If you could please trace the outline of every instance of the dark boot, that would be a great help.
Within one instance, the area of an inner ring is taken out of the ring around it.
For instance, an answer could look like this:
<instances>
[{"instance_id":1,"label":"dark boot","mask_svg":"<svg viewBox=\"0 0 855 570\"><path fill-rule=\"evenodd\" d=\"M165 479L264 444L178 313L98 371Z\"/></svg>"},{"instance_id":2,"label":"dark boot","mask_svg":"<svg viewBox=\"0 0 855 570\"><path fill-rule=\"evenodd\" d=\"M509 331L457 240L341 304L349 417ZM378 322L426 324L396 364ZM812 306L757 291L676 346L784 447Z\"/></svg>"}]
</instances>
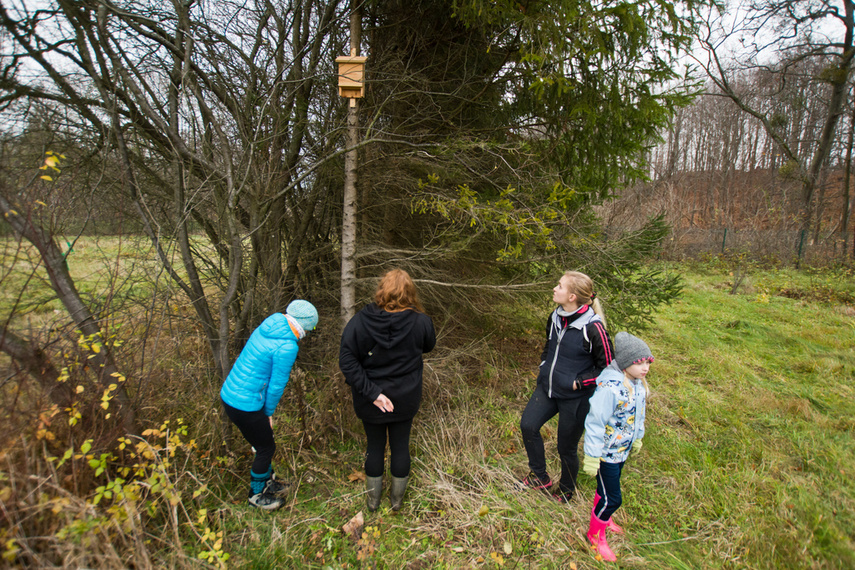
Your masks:
<instances>
[{"instance_id":1,"label":"dark boot","mask_svg":"<svg viewBox=\"0 0 855 570\"><path fill-rule=\"evenodd\" d=\"M383 476L377 477L366 477L366 504L368 511L372 512L376 511L379 507L381 500L383 485Z\"/></svg>"},{"instance_id":2,"label":"dark boot","mask_svg":"<svg viewBox=\"0 0 855 570\"><path fill-rule=\"evenodd\" d=\"M403 499L408 483L409 476L401 478L392 476L391 481L390 495L391 509L396 511L401 508Z\"/></svg>"}]
</instances>

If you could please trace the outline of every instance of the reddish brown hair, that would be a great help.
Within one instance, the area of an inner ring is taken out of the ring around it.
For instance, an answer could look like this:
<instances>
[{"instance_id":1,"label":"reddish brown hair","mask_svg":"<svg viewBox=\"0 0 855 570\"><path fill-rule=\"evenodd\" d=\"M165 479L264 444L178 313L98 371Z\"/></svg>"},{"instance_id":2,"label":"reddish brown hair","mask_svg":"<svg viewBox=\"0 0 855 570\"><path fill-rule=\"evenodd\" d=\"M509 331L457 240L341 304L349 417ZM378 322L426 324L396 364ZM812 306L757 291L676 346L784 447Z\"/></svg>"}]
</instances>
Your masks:
<instances>
[{"instance_id":1,"label":"reddish brown hair","mask_svg":"<svg viewBox=\"0 0 855 570\"><path fill-rule=\"evenodd\" d=\"M408 309L424 312L419 300L416 285L405 270L394 269L387 272L380 280L374 296L375 303L384 310L390 312L396 312Z\"/></svg>"}]
</instances>

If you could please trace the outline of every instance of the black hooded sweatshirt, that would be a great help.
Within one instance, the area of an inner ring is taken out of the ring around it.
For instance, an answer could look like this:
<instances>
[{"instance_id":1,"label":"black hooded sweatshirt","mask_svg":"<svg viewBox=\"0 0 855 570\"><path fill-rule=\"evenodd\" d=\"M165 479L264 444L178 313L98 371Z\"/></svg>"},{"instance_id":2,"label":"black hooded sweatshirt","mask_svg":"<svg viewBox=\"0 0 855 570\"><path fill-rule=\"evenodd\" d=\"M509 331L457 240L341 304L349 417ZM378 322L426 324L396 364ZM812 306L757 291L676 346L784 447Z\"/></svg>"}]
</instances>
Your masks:
<instances>
[{"instance_id":1,"label":"black hooded sweatshirt","mask_svg":"<svg viewBox=\"0 0 855 570\"><path fill-rule=\"evenodd\" d=\"M354 409L359 418L370 423L389 423L412 419L419 409L422 393L423 353L431 352L436 342L435 331L431 318L424 314L413 310L397 312L387 312L371 302L349 321L342 334L339 359L340 368L352 390ZM382 394L390 399L394 407L394 412L384 412L372 403Z\"/></svg>"}]
</instances>

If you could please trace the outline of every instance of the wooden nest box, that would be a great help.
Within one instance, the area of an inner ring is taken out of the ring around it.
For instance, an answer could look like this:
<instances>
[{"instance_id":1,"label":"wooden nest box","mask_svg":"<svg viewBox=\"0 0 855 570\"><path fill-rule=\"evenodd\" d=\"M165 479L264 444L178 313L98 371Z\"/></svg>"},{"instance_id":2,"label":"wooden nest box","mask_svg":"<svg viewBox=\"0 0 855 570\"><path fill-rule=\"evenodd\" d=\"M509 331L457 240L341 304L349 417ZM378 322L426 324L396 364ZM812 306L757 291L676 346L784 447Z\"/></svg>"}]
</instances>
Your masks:
<instances>
[{"instance_id":1,"label":"wooden nest box","mask_svg":"<svg viewBox=\"0 0 855 570\"><path fill-rule=\"evenodd\" d=\"M338 65L338 83L340 96L352 99L364 97L364 72L366 57L355 55L355 50L352 50L350 56L343 56L337 57L335 61Z\"/></svg>"}]
</instances>

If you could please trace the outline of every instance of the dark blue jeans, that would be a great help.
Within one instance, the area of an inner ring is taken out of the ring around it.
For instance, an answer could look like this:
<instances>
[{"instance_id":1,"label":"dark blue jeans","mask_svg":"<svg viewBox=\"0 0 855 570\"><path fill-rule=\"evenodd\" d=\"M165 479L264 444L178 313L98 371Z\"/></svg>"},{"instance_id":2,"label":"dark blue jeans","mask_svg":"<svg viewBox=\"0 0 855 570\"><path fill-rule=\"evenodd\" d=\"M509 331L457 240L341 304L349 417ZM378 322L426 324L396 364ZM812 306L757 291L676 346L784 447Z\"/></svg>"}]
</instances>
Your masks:
<instances>
[{"instance_id":1,"label":"dark blue jeans","mask_svg":"<svg viewBox=\"0 0 855 570\"><path fill-rule=\"evenodd\" d=\"M610 519L613 513L620 507L622 500L620 481L621 474L624 463L609 463L601 461L597 476L597 491L600 497L600 501L594 505L594 513L596 517L602 521L606 521Z\"/></svg>"},{"instance_id":2,"label":"dark blue jeans","mask_svg":"<svg viewBox=\"0 0 855 570\"><path fill-rule=\"evenodd\" d=\"M538 385L530 399L522 415L520 425L523 441L528 457L530 470L543 481L548 480L546 465L544 444L540 430L547 421L558 414L557 446L561 464L561 477L558 485L562 493L572 494L575 490L579 464L577 450L579 442L584 431L584 422L590 408L589 395L572 399L561 399L549 398L543 388Z\"/></svg>"},{"instance_id":3,"label":"dark blue jeans","mask_svg":"<svg viewBox=\"0 0 855 570\"><path fill-rule=\"evenodd\" d=\"M365 463L365 472L367 477L378 477L383 475L385 471L385 452L388 432L388 437L390 452L390 471L392 476L400 478L407 477L410 471L411 461L409 447L410 434L413 419L405 421L381 424L370 423L363 421L365 431L367 439L367 447Z\"/></svg>"}]
</instances>

